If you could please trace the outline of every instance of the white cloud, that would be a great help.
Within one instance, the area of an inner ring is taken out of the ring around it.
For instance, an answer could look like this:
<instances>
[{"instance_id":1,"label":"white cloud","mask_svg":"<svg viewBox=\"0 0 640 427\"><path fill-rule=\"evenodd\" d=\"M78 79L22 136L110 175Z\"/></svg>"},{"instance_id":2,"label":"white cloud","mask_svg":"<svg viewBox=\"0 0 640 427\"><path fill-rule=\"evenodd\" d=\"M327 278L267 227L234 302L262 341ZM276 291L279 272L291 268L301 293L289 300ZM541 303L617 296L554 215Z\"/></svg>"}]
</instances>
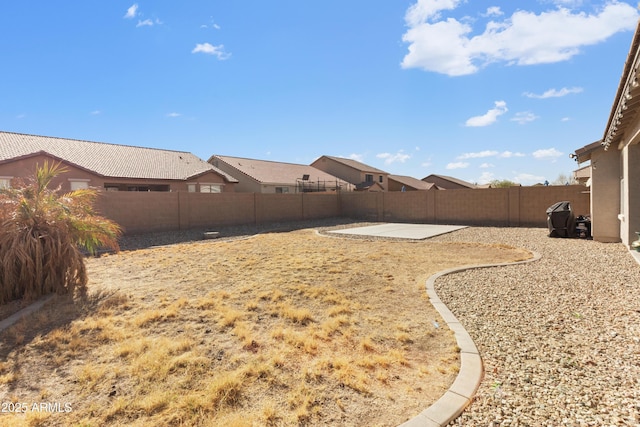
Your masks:
<instances>
[{"instance_id":1,"label":"white cloud","mask_svg":"<svg viewBox=\"0 0 640 427\"><path fill-rule=\"evenodd\" d=\"M567 122L571 120L569 117L564 117L560 120L563 122Z\"/></svg>"},{"instance_id":2,"label":"white cloud","mask_svg":"<svg viewBox=\"0 0 640 427\"><path fill-rule=\"evenodd\" d=\"M504 14L499 6L493 6L488 8L487 7L487 11L482 15L486 17L489 16L501 16Z\"/></svg>"},{"instance_id":3,"label":"white cloud","mask_svg":"<svg viewBox=\"0 0 640 427\"><path fill-rule=\"evenodd\" d=\"M517 153L519 152L514 153L510 151L505 151L501 153L498 157L503 158L523 157L527 156L526 155L522 153Z\"/></svg>"},{"instance_id":4,"label":"white cloud","mask_svg":"<svg viewBox=\"0 0 640 427\"><path fill-rule=\"evenodd\" d=\"M346 158L354 160L361 162L363 162L364 156L365 155L353 153L346 157Z\"/></svg>"},{"instance_id":5,"label":"white cloud","mask_svg":"<svg viewBox=\"0 0 640 427\"><path fill-rule=\"evenodd\" d=\"M90 114L91 115L99 115L103 112L99 110L93 110L95 111L91 111Z\"/></svg>"},{"instance_id":6,"label":"white cloud","mask_svg":"<svg viewBox=\"0 0 640 427\"><path fill-rule=\"evenodd\" d=\"M479 166L479 167L483 169L494 168L495 166L494 164L488 163L484 163Z\"/></svg>"},{"instance_id":7,"label":"white cloud","mask_svg":"<svg viewBox=\"0 0 640 427\"><path fill-rule=\"evenodd\" d=\"M228 59L232 55L224 51L224 45L221 44L217 46L212 45L209 43L203 43L201 44L196 44L196 47L192 51L192 53L202 53L215 56L220 60Z\"/></svg>"},{"instance_id":8,"label":"white cloud","mask_svg":"<svg viewBox=\"0 0 640 427\"><path fill-rule=\"evenodd\" d=\"M406 13L405 18L406 21L409 26L417 26L429 19L438 19L440 16L440 11L445 10L454 10L463 0L418 0L414 5L410 6Z\"/></svg>"},{"instance_id":9,"label":"white cloud","mask_svg":"<svg viewBox=\"0 0 640 427\"><path fill-rule=\"evenodd\" d=\"M558 160L556 159L560 157L564 154L563 153L554 148L549 148L551 149L544 149L536 150L536 151L532 153L533 157L540 160L545 160L550 159L553 161Z\"/></svg>"},{"instance_id":10,"label":"white cloud","mask_svg":"<svg viewBox=\"0 0 640 427\"><path fill-rule=\"evenodd\" d=\"M469 163L465 162L454 162L446 165L446 169L450 170L455 169L463 169L468 167L469 165Z\"/></svg>"},{"instance_id":11,"label":"white cloud","mask_svg":"<svg viewBox=\"0 0 640 427\"><path fill-rule=\"evenodd\" d=\"M490 125L496 122L499 116L505 114L508 110L506 106L506 102L502 101L496 101L494 108L487 111L484 115L472 117L465 122L465 126L470 127L481 127Z\"/></svg>"},{"instance_id":12,"label":"white cloud","mask_svg":"<svg viewBox=\"0 0 640 427\"><path fill-rule=\"evenodd\" d=\"M546 179L542 176L539 176L531 174L523 173L518 173L513 179L514 182L524 185L531 185L542 182Z\"/></svg>"},{"instance_id":13,"label":"white cloud","mask_svg":"<svg viewBox=\"0 0 640 427\"><path fill-rule=\"evenodd\" d=\"M398 162L403 163L407 160L411 158L411 155L404 153L402 149L399 152L395 154L387 153L381 153L376 155L377 158L383 159L385 160L385 164L390 164Z\"/></svg>"},{"instance_id":14,"label":"white cloud","mask_svg":"<svg viewBox=\"0 0 640 427\"><path fill-rule=\"evenodd\" d=\"M611 0L595 13L571 10L561 5L556 8L538 14L519 9L509 17L487 21L483 32L479 33L467 23L474 22L469 17L441 19L441 11L457 9L462 0L418 0L406 11L405 18L408 28L403 37L403 41L409 44L408 51L400 65L404 68L415 68L455 76L471 74L491 63L500 62L512 65L529 65L565 61L578 54L583 47L602 42L618 32L634 30L639 16L638 11L628 3Z\"/></svg>"},{"instance_id":15,"label":"white cloud","mask_svg":"<svg viewBox=\"0 0 640 427\"><path fill-rule=\"evenodd\" d=\"M514 117L510 119L510 120L522 125L528 123L532 122L538 119L540 117L530 112L517 112Z\"/></svg>"},{"instance_id":16,"label":"white cloud","mask_svg":"<svg viewBox=\"0 0 640 427\"><path fill-rule=\"evenodd\" d=\"M172 118L176 118L181 116L183 115L181 113L173 112L167 114L166 113L166 117Z\"/></svg>"},{"instance_id":17,"label":"white cloud","mask_svg":"<svg viewBox=\"0 0 640 427\"><path fill-rule=\"evenodd\" d=\"M554 88L548 90L541 94L537 94L526 92L523 95L530 98L543 99L555 97L563 97L570 94L580 93L583 92L583 88L577 87L567 88L563 87L562 89L558 90Z\"/></svg>"},{"instance_id":18,"label":"white cloud","mask_svg":"<svg viewBox=\"0 0 640 427\"><path fill-rule=\"evenodd\" d=\"M133 4L132 6L128 8L126 13L123 18L127 19L131 19L135 17L137 15L138 5L139 4Z\"/></svg>"},{"instance_id":19,"label":"white cloud","mask_svg":"<svg viewBox=\"0 0 640 427\"><path fill-rule=\"evenodd\" d=\"M478 180L478 183L481 184L486 184L494 180L495 175L493 173L489 172L483 172Z\"/></svg>"},{"instance_id":20,"label":"white cloud","mask_svg":"<svg viewBox=\"0 0 640 427\"><path fill-rule=\"evenodd\" d=\"M457 159L462 159L479 158L490 157L498 155L497 151L488 150L484 150L486 151L465 153L457 157Z\"/></svg>"},{"instance_id":21,"label":"white cloud","mask_svg":"<svg viewBox=\"0 0 640 427\"><path fill-rule=\"evenodd\" d=\"M150 19L147 19L143 20L139 20L137 24L136 23L136 27L149 26L153 26L154 24L152 20Z\"/></svg>"}]
</instances>

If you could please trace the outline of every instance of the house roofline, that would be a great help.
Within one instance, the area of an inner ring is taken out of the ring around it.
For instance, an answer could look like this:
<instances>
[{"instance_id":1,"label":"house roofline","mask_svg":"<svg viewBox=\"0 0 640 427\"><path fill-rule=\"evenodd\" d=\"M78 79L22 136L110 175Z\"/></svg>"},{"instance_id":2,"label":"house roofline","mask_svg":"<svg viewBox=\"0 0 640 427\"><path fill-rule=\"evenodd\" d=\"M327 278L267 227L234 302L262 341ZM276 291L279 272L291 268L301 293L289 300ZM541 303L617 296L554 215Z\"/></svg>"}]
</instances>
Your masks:
<instances>
[{"instance_id":1,"label":"house roofline","mask_svg":"<svg viewBox=\"0 0 640 427\"><path fill-rule=\"evenodd\" d=\"M636 88L639 86L638 77L638 71L640 55L640 21L639 19L625 64L611 110L602 140L602 144L607 150L616 137L618 124L621 123L624 116L623 111L627 110L626 97L623 97L623 93L630 94L631 88ZM612 125L616 122L616 126Z\"/></svg>"}]
</instances>

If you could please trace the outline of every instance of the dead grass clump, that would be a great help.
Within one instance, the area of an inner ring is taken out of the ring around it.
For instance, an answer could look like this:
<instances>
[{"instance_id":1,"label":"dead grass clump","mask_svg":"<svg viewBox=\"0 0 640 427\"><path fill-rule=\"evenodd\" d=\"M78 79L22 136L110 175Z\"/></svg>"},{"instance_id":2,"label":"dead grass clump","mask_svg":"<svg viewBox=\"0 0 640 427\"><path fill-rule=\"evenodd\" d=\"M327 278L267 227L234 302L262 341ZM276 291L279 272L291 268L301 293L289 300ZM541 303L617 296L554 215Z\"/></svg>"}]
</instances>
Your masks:
<instances>
[{"instance_id":1,"label":"dead grass clump","mask_svg":"<svg viewBox=\"0 0 640 427\"><path fill-rule=\"evenodd\" d=\"M229 328L234 327L236 323L244 317L244 313L241 311L232 308L230 307L224 306L219 308L219 313L220 319L219 323L221 327L225 328Z\"/></svg>"},{"instance_id":2,"label":"dead grass clump","mask_svg":"<svg viewBox=\"0 0 640 427\"><path fill-rule=\"evenodd\" d=\"M282 317L286 319L290 320L294 323L305 325L314 319L310 310L306 308L297 308L292 305L290 301L281 303L277 305L277 314Z\"/></svg>"},{"instance_id":3,"label":"dead grass clump","mask_svg":"<svg viewBox=\"0 0 640 427\"><path fill-rule=\"evenodd\" d=\"M235 406L239 404L243 393L246 377L244 370L241 369L229 372L224 372L212 379L207 387L206 394L207 406L204 410L215 410L225 406Z\"/></svg>"}]
</instances>

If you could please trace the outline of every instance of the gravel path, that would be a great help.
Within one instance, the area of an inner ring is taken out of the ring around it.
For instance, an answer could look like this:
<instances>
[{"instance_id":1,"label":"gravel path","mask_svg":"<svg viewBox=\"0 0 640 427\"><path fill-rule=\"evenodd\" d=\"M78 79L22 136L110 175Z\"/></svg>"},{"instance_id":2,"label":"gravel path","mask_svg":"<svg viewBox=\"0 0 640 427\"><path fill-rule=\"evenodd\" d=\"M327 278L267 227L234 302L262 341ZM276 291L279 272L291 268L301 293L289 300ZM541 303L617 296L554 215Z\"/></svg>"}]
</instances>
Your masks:
<instances>
[{"instance_id":1,"label":"gravel path","mask_svg":"<svg viewBox=\"0 0 640 427\"><path fill-rule=\"evenodd\" d=\"M484 363L485 375L474 401L452 425L475 426L640 426L640 285L638 281L640 267L621 244L604 244L588 240L548 238L546 228L469 228L434 238L433 241L493 242L522 247L541 253L542 259L536 262L515 266L471 270L442 277L436 281L436 291L442 300L463 324L478 346Z\"/></svg>"}]
</instances>

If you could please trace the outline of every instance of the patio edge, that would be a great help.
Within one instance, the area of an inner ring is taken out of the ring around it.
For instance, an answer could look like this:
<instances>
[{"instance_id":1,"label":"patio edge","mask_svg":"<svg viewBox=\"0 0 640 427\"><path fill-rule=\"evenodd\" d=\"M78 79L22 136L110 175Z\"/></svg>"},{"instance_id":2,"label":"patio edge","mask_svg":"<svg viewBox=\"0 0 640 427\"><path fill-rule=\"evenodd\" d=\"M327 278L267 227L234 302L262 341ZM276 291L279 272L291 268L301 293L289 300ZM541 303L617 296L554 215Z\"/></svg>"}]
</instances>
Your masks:
<instances>
[{"instance_id":1,"label":"patio edge","mask_svg":"<svg viewBox=\"0 0 640 427\"><path fill-rule=\"evenodd\" d=\"M46 303L56 296L56 294L50 294L39 299L15 313L8 317L0 321L0 333L6 329L14 324L23 318L30 315L41 308Z\"/></svg>"},{"instance_id":2,"label":"patio edge","mask_svg":"<svg viewBox=\"0 0 640 427\"><path fill-rule=\"evenodd\" d=\"M462 324L439 298L435 290L435 283L438 278L447 275L473 269L515 265L538 261L543 256L535 251L531 251L533 257L526 260L506 263L471 265L452 268L436 273L428 278L426 282L426 290L431 303L453 332L460 350L461 367L455 381L444 395L433 404L414 417L400 425L400 427L441 427L445 426L458 417L471 402L482 380L484 371L481 355L471 337Z\"/></svg>"}]
</instances>

